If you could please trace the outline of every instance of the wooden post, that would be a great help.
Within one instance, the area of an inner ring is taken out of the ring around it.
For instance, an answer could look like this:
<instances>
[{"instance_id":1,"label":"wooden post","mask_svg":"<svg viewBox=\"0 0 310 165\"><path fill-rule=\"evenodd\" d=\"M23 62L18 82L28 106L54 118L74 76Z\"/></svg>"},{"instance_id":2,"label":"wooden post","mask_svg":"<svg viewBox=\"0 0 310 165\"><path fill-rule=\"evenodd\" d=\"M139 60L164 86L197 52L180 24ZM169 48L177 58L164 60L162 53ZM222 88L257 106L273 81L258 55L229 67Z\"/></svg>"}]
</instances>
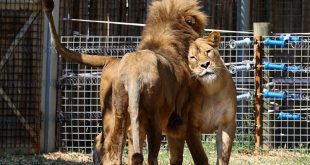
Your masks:
<instances>
[{"instance_id":1,"label":"wooden post","mask_svg":"<svg viewBox=\"0 0 310 165\"><path fill-rule=\"evenodd\" d=\"M259 43L262 41L262 37L260 36L255 36L256 41L258 42L255 46L255 123L256 127L255 128L255 151L259 151L261 147L262 143L262 124L263 104L262 95L261 95L263 91L262 88L262 66L263 48L263 44Z\"/></svg>"},{"instance_id":2,"label":"wooden post","mask_svg":"<svg viewBox=\"0 0 310 165\"><path fill-rule=\"evenodd\" d=\"M263 62L262 60L264 56L264 46L262 42L263 41L262 36L268 36L269 34L270 28L270 24L268 23L255 23L253 24L255 40L257 41L254 48L255 52L254 59L255 57L255 126L256 124L255 131L255 151L256 153L260 151L263 141L262 142L263 134L263 109L264 111L263 104L263 95L262 97L263 89L263 83L262 70Z\"/></svg>"},{"instance_id":3,"label":"wooden post","mask_svg":"<svg viewBox=\"0 0 310 165\"><path fill-rule=\"evenodd\" d=\"M255 36L259 35L260 36L268 36L270 33L270 23L262 22L255 22L257 23L253 23L254 35Z\"/></svg>"}]
</instances>

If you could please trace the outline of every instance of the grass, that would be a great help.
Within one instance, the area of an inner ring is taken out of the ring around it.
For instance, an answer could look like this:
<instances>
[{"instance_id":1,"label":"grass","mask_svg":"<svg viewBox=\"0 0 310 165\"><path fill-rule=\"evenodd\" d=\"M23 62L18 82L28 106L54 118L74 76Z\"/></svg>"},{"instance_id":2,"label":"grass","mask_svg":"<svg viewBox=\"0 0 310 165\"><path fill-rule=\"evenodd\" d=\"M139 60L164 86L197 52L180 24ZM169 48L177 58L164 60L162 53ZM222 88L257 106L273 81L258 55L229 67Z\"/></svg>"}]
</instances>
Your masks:
<instances>
[{"instance_id":1,"label":"grass","mask_svg":"<svg viewBox=\"0 0 310 165\"><path fill-rule=\"evenodd\" d=\"M230 161L230 165L305 165L309 164L310 160L310 155L304 152L293 152L282 150L278 150L262 151L256 155L253 151L253 145L248 146L235 144L233 150ZM209 159L209 164L216 164L216 156L217 156L216 152L215 143L204 143L204 147ZM169 154L168 150L161 150L159 157L159 163L163 165L169 164ZM184 153L183 165L194 165L188 148L185 148Z\"/></svg>"},{"instance_id":2,"label":"grass","mask_svg":"<svg viewBox=\"0 0 310 165\"><path fill-rule=\"evenodd\" d=\"M231 165L304 165L309 164L310 160L310 155L306 153L300 152L292 152L281 150L262 151L258 154L253 154L252 149L247 146L240 146L236 145L234 147L230 162ZM0 165L59 165L92 165L92 160L91 155L87 155L79 153L70 153L54 152L52 153L37 155L0 155ZM209 143L204 146L209 159L209 164L216 164L216 153L215 146L211 143ZM158 159L160 165L165 165L169 164L169 151L166 149L162 149L159 155ZM183 165L194 165L189 151L186 147L184 151Z\"/></svg>"}]
</instances>

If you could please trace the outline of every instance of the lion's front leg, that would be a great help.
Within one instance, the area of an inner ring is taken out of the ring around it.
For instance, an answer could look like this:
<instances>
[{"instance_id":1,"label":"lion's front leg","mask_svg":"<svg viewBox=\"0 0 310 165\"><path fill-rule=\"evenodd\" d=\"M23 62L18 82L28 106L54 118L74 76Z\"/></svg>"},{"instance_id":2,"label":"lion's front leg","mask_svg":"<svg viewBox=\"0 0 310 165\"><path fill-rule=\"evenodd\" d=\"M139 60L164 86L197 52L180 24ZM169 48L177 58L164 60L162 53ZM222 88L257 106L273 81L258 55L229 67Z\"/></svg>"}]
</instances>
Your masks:
<instances>
[{"instance_id":1,"label":"lion's front leg","mask_svg":"<svg viewBox=\"0 0 310 165\"><path fill-rule=\"evenodd\" d=\"M113 90L112 98L113 104L112 108L113 116L112 128L110 130L106 131L107 135L105 140L104 143L104 160L103 164L120 165L122 164L122 156L123 150L125 143L126 134L128 127L128 120L129 118L127 108L128 105L127 102L128 97L127 97L126 93L121 90Z\"/></svg>"},{"instance_id":2,"label":"lion's front leg","mask_svg":"<svg viewBox=\"0 0 310 165\"><path fill-rule=\"evenodd\" d=\"M121 165L122 163L122 156L123 150L125 143L127 126L126 128L126 119L118 117L115 117L115 124L113 130L112 130L108 133L106 138L104 142L104 157L101 164L112 165Z\"/></svg>"},{"instance_id":3,"label":"lion's front leg","mask_svg":"<svg viewBox=\"0 0 310 165\"><path fill-rule=\"evenodd\" d=\"M95 138L93 144L93 161L94 165L99 165L102 159L103 151L103 141L105 141L101 139L103 138L102 136L102 132L98 134Z\"/></svg>"},{"instance_id":4,"label":"lion's front leg","mask_svg":"<svg viewBox=\"0 0 310 165\"><path fill-rule=\"evenodd\" d=\"M225 127L220 127L217 132L216 138L217 148L217 164L220 165L227 165L229 162L231 152L233 141L235 137L236 128L236 124L234 122L230 124L229 124Z\"/></svg>"},{"instance_id":5,"label":"lion's front leg","mask_svg":"<svg viewBox=\"0 0 310 165\"><path fill-rule=\"evenodd\" d=\"M167 132L168 144L170 152L170 164L173 165L182 165L183 159L183 154L184 146L186 138L186 128L187 128L186 124L182 124L178 129L177 132Z\"/></svg>"},{"instance_id":6,"label":"lion's front leg","mask_svg":"<svg viewBox=\"0 0 310 165\"><path fill-rule=\"evenodd\" d=\"M182 165L183 159L183 152L185 140L185 137L174 137L170 136L167 134L169 150L170 150L170 164L173 165Z\"/></svg>"},{"instance_id":7,"label":"lion's front leg","mask_svg":"<svg viewBox=\"0 0 310 165\"><path fill-rule=\"evenodd\" d=\"M199 131L189 124L187 133L186 142L190 151L191 154L194 161L195 165L208 165L208 158L206 154L205 153L201 140L201 134Z\"/></svg>"}]
</instances>

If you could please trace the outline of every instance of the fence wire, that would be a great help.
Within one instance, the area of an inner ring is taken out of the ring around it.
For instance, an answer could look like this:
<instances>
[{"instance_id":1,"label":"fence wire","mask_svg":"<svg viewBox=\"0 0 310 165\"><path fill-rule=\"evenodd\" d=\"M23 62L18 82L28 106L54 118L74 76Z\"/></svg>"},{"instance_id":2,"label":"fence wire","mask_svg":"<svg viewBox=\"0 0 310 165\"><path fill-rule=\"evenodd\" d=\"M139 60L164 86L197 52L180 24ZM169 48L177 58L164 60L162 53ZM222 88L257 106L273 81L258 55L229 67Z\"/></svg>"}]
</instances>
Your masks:
<instances>
[{"instance_id":1,"label":"fence wire","mask_svg":"<svg viewBox=\"0 0 310 165\"><path fill-rule=\"evenodd\" d=\"M264 125L263 140L264 148L268 149L273 148L288 150L309 151L309 143L310 139L309 132L309 117L310 113L309 96L309 81L310 83L309 72L310 57L309 54L309 36L299 36L294 38L291 37L288 42L283 44L266 46L265 50L264 67L263 77L265 86L264 99ZM266 36L264 40L268 39L275 41L281 40L281 36L274 36L270 37ZM271 64L278 68L266 67L266 65L271 66Z\"/></svg>"},{"instance_id":2,"label":"fence wire","mask_svg":"<svg viewBox=\"0 0 310 165\"><path fill-rule=\"evenodd\" d=\"M41 101L41 88L43 83L41 79L42 71L42 54L43 32L41 6L41 2L36 0L31 1L27 0L20 0L18 1L0 1L0 88L0 151L11 153L38 153L40 149L41 109L40 105Z\"/></svg>"},{"instance_id":3,"label":"fence wire","mask_svg":"<svg viewBox=\"0 0 310 165\"><path fill-rule=\"evenodd\" d=\"M59 136L60 147L67 151L82 151L90 154L92 141L97 134L101 129L101 115L99 105L99 96L100 70L86 67L78 64L73 64L60 59L61 63L61 74L59 77L59 92L61 97L59 101L57 113L59 126ZM111 37L93 36L63 36L60 41L68 48L74 51L94 54L113 55L121 58L125 53L134 51L141 38L134 36ZM254 123L253 103L251 99L245 100L239 102L238 107L237 119L238 127L238 133L236 142L243 146L249 147L253 145L254 141L253 137ZM238 46L235 48L231 48L231 40L242 40L246 36L223 36L220 48L221 54L225 62L233 63L253 60L253 49L251 44L246 46ZM239 94L247 93L254 90L253 75L253 71L246 70L233 74ZM213 135L203 135L202 140L207 143L214 142ZM166 148L167 144L163 137L162 148ZM241 75L243 78L239 79Z\"/></svg>"},{"instance_id":4,"label":"fence wire","mask_svg":"<svg viewBox=\"0 0 310 165\"><path fill-rule=\"evenodd\" d=\"M294 41L280 42L284 45L272 45L274 41L281 41L281 36L274 36L270 37L263 37L265 42L265 56L263 59L263 72L263 83L264 93L262 93L264 100L263 129L263 149L304 150L309 150L309 122L310 118L308 113L309 107L309 52L309 37L305 36L298 36L298 40ZM90 68L76 64L69 63L61 59L61 74L59 77L60 86L59 90L61 97L58 104L59 140L61 144L61 148L67 151L83 151L90 154L92 141L97 134L101 129L101 114L99 110L99 92L100 70ZM254 102L255 98L254 91L255 87L254 76L254 46L255 42L253 36L234 36L222 34L222 40L219 47L222 58L231 72L236 85L238 97L238 106L236 118L237 128L237 132L234 144L234 150L254 149L255 140L255 113ZM119 57L128 52L134 51L140 40L139 37L124 36L118 37L86 36L63 36L61 40L66 47L74 51L91 53L95 54L114 55ZM212 135L202 135L202 142L206 145L215 145L215 137L213 133ZM163 138L162 145L162 149L165 149L167 145L166 139ZM283 66L288 69L281 70L281 69L270 68L270 66L276 67ZM285 97L278 96L279 93L285 95Z\"/></svg>"}]
</instances>

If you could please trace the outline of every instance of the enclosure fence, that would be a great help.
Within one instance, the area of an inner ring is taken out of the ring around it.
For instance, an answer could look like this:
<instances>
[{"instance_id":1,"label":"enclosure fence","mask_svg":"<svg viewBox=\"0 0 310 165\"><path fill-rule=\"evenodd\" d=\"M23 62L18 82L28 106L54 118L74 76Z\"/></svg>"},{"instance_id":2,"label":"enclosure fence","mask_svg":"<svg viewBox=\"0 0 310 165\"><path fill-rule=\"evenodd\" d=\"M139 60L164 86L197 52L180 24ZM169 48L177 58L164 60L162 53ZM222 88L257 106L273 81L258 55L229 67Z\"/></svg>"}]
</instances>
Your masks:
<instances>
[{"instance_id":1,"label":"enclosure fence","mask_svg":"<svg viewBox=\"0 0 310 165\"><path fill-rule=\"evenodd\" d=\"M17 1L0 1L0 88L0 151L8 153L30 153L39 152L41 145L40 141L41 119L41 91L42 83L41 79L43 43L41 1L33 0L34 1L23 0Z\"/></svg>"},{"instance_id":2,"label":"enclosure fence","mask_svg":"<svg viewBox=\"0 0 310 165\"><path fill-rule=\"evenodd\" d=\"M278 36L263 36L260 41L249 35L236 36L224 35L219 47L220 53L232 75L237 89L237 97L238 103L236 119L237 127L237 132L234 144L234 150L254 149L258 126L257 115L262 115L261 122L262 127L260 137L262 140L261 148L265 150L274 149L305 151L309 151L309 122L310 118L308 110L310 110L309 99L309 85L310 81L309 76L310 68L309 64L310 36ZM58 136L60 148L66 151L82 151L86 153L90 153L93 139L101 130L101 114L99 106L99 94L100 70L87 67L77 64L73 64L61 59L61 71L59 77L59 99L57 112L59 128ZM140 37L130 36L107 37L99 36L64 36L60 39L64 45L71 50L81 52L93 54L112 55L120 57L128 52L134 51L140 40ZM205 145L214 144L215 142L214 134L202 136L202 141ZM261 44L260 50L262 54L261 65L256 62L256 58L258 52L254 50L254 46ZM255 82L258 69L263 70L260 76L261 82ZM162 139L162 149L166 149L167 143L165 138ZM257 114L256 104L261 105L261 114ZM261 88L261 93L255 93L256 88ZM256 101L259 96L263 101L260 103Z\"/></svg>"},{"instance_id":3,"label":"enclosure fence","mask_svg":"<svg viewBox=\"0 0 310 165\"><path fill-rule=\"evenodd\" d=\"M99 89L101 70L92 68L77 64L67 62L60 58L60 65L61 69L58 82L59 82L58 90L59 90L57 115L58 127L58 139L60 148L61 148L67 151L82 151L86 153L91 153L91 146L94 138L101 130L101 115L99 103ZM81 36L62 36L61 41L65 46L71 50L81 52L92 54L112 55L117 57L121 57L126 53L134 51L139 43L140 38L135 36L131 37L109 37L87 36L89 37Z\"/></svg>"},{"instance_id":4,"label":"enclosure fence","mask_svg":"<svg viewBox=\"0 0 310 165\"><path fill-rule=\"evenodd\" d=\"M60 60L59 91L57 115L58 127L58 136L60 148L66 151L82 151L86 153L90 153L93 139L101 130L101 114L99 106L99 96L100 70L91 68L77 64L70 63L61 58ZM114 36L109 37L97 36L61 36L61 42L70 50L92 54L114 55L121 58L125 53L134 51L140 40L140 37L132 36ZM232 70L237 89L240 95L254 90L254 70L245 71L235 70L239 68L234 63L241 61L253 61L253 47L251 44L247 46L238 46L235 48L231 48L231 40L242 40L247 36L222 36L222 40L220 47L221 54L225 62L232 64L228 67ZM238 131L235 143L243 147L249 148L254 145L254 104L252 100L242 100L238 102L237 122L238 126ZM202 140L207 143L214 143L213 135L209 136L203 135ZM163 138L162 148L166 148L167 143Z\"/></svg>"},{"instance_id":5,"label":"enclosure fence","mask_svg":"<svg viewBox=\"0 0 310 165\"><path fill-rule=\"evenodd\" d=\"M278 148L288 150L309 151L309 147L310 137L309 133L310 109L309 99L310 67L309 36L287 36L282 35L280 36L264 37L265 46L264 51L265 56L263 59L263 92L262 94L264 99L263 106L264 110L263 117L263 143L265 148Z\"/></svg>"}]
</instances>

